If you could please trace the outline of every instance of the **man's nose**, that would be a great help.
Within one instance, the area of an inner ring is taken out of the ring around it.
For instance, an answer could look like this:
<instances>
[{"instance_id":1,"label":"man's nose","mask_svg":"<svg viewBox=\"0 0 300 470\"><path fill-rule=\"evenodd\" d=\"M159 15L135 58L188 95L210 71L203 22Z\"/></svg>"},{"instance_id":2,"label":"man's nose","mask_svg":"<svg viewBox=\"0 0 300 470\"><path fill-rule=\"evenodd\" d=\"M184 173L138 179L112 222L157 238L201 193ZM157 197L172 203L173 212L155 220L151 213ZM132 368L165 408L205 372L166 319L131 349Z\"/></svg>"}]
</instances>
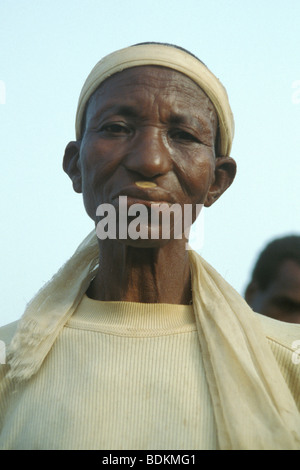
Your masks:
<instances>
[{"instance_id":1,"label":"man's nose","mask_svg":"<svg viewBox=\"0 0 300 470\"><path fill-rule=\"evenodd\" d=\"M147 178L153 178L165 174L170 170L172 165L170 152L168 146L167 139L159 129L152 127L148 127L139 132L134 138L132 142L132 146L126 156L124 163L127 169Z\"/></svg>"}]
</instances>

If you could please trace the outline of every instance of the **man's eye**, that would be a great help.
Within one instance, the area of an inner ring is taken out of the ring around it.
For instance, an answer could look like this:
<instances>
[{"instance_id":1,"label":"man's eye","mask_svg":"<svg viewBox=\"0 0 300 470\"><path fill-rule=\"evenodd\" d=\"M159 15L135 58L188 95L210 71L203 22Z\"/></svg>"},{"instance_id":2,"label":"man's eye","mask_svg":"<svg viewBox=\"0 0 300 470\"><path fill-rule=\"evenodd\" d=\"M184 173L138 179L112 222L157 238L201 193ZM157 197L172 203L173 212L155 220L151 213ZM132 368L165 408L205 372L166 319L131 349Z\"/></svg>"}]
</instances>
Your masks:
<instances>
[{"instance_id":1,"label":"man's eye","mask_svg":"<svg viewBox=\"0 0 300 470\"><path fill-rule=\"evenodd\" d=\"M114 134L128 134L130 131L128 127L123 124L115 123L108 123L110 124L106 124L101 127L100 131L103 132Z\"/></svg>"},{"instance_id":2,"label":"man's eye","mask_svg":"<svg viewBox=\"0 0 300 470\"><path fill-rule=\"evenodd\" d=\"M178 140L190 142L199 142L198 138L196 137L192 134L186 131L182 130L175 130L170 133L172 138L176 140Z\"/></svg>"}]
</instances>

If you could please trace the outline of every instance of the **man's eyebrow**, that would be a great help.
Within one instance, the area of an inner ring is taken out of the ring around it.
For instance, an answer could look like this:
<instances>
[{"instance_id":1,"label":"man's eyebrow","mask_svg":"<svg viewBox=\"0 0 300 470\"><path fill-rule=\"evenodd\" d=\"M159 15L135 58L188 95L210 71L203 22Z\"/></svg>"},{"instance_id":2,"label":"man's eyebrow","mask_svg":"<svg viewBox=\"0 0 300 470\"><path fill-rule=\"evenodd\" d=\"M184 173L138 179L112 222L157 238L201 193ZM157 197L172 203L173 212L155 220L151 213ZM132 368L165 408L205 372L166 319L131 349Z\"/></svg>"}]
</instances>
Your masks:
<instances>
[{"instance_id":1,"label":"man's eyebrow","mask_svg":"<svg viewBox=\"0 0 300 470\"><path fill-rule=\"evenodd\" d=\"M106 114L111 115L117 115L136 118L141 118L141 112L139 107L135 105L125 104L112 103L108 103L102 107L100 106L97 111L93 117L97 119L101 116ZM185 113L181 112L171 111L169 115L166 120L167 123L173 125L188 125L193 126L201 130L205 129L207 131L209 126L207 120L198 116L196 117L190 114Z\"/></svg>"},{"instance_id":2,"label":"man's eyebrow","mask_svg":"<svg viewBox=\"0 0 300 470\"><path fill-rule=\"evenodd\" d=\"M171 113L169 117L169 122L174 125L186 124L190 124L195 125L201 127L203 126L203 122L200 118L196 118L189 114L175 113Z\"/></svg>"},{"instance_id":3,"label":"man's eyebrow","mask_svg":"<svg viewBox=\"0 0 300 470\"><path fill-rule=\"evenodd\" d=\"M101 108L101 107L97 110L96 115L98 117L105 113L112 114L123 115L121 116L137 117L139 114L138 108L130 105L109 104L107 104L107 105Z\"/></svg>"}]
</instances>

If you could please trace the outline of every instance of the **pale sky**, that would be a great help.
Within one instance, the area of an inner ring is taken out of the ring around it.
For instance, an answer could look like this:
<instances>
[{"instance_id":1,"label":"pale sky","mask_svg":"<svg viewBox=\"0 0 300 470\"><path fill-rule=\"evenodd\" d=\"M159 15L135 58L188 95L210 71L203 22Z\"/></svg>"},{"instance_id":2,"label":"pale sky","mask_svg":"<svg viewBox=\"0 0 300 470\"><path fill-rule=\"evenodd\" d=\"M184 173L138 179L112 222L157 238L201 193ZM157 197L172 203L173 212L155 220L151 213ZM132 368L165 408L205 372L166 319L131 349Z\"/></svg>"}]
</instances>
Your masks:
<instances>
[{"instance_id":1,"label":"pale sky","mask_svg":"<svg viewBox=\"0 0 300 470\"><path fill-rule=\"evenodd\" d=\"M0 0L0 95L1 215L2 240L1 247L1 282L4 287L0 315L0 326L15 320L21 316L28 301L71 255L84 236L93 228L92 222L85 213L80 195L74 193L68 177L63 173L61 164L65 146L75 137L74 126L76 107L81 87L90 70L101 57L117 49L147 40L173 43L188 49L204 61L226 87L235 118L236 130L232 153L238 164L237 176L232 186L213 207L204 211L202 220L204 240L203 246L198 242L202 235L195 231L193 238L194 247L242 294L256 257L266 243L276 237L292 233L300 233L299 207L300 197L300 0L109 0Z\"/></svg>"}]
</instances>

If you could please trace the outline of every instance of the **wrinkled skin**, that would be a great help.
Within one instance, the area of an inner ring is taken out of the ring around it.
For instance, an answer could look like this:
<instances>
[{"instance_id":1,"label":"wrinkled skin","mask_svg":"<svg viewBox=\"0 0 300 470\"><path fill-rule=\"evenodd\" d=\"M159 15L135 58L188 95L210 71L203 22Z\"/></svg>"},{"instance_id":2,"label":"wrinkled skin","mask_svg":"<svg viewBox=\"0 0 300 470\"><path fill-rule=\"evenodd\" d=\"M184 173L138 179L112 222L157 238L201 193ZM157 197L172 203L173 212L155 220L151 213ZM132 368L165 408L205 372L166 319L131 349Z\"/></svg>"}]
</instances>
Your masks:
<instances>
[{"instance_id":1,"label":"wrinkled skin","mask_svg":"<svg viewBox=\"0 0 300 470\"><path fill-rule=\"evenodd\" d=\"M104 82L90 99L86 114L86 124L82 140L68 143L64 159L64 168L72 180L75 191L83 194L84 205L89 216L97 223L96 210L99 205L105 203L113 204L118 211L118 195L128 196L128 205L138 202L150 207L152 203L186 204L211 206L231 184L235 176L236 166L233 159L215 154L215 144L218 124L215 110L211 102L202 90L187 77L173 70L154 66L145 66L126 70L113 76ZM191 300L190 272L185 239L171 239L167 240L160 238L156 240L99 240L100 252L100 268L88 291L89 297L100 300L122 300L142 302L158 302L188 304ZM136 181L155 182L156 188L139 189L134 185Z\"/></svg>"}]
</instances>

